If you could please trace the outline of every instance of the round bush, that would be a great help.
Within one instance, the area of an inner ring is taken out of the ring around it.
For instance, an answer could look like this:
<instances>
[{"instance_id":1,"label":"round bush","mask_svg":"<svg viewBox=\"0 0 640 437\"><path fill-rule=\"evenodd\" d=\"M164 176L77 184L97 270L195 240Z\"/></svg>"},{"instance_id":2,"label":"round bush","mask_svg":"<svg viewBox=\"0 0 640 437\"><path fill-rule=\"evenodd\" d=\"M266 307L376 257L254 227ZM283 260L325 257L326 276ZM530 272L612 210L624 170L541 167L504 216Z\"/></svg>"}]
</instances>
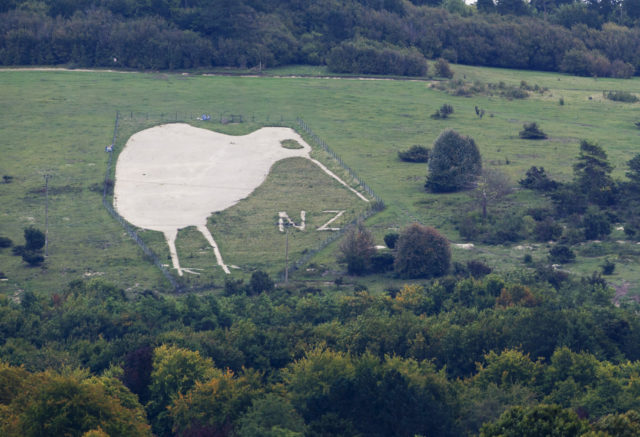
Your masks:
<instances>
[{"instance_id":1,"label":"round bush","mask_svg":"<svg viewBox=\"0 0 640 437\"><path fill-rule=\"evenodd\" d=\"M397 274L402 277L407 278L427 278L440 276L446 274L449 269L451 261L451 255L450 246L446 238L433 228L415 223L405 229L401 234L397 243L397 254L394 267Z\"/></svg>"}]
</instances>

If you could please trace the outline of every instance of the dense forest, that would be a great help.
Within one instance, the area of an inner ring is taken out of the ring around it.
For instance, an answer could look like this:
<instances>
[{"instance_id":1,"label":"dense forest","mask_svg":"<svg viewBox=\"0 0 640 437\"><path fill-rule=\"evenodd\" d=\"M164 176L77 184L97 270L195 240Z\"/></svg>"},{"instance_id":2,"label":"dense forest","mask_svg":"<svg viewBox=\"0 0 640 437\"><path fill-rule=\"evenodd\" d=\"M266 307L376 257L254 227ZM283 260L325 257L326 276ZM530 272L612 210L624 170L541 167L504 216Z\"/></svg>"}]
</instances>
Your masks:
<instances>
[{"instance_id":1,"label":"dense forest","mask_svg":"<svg viewBox=\"0 0 640 437\"><path fill-rule=\"evenodd\" d=\"M310 2L295 0L270 1L266 0L42 0L2 0L0 4L0 65L53 65L145 69L171 69L226 67L262 69L287 64L327 65L335 73L418 75L427 75L426 59L442 58L462 64L565 72L589 76L630 77L640 70L640 0L590 0L586 2L566 0L479 0L477 5L467 7L462 0L322 0Z\"/></svg>"},{"instance_id":2,"label":"dense forest","mask_svg":"<svg viewBox=\"0 0 640 437\"><path fill-rule=\"evenodd\" d=\"M19 302L0 296L0 432L6 436L76 435L285 436L416 436L501 435L498 430L510 429L514 435L637 435L640 428L638 381L640 377L640 323L634 309L612 305L612 292L599 276L574 280L559 271L543 268L503 275L458 273L373 295L364 288L338 284L323 291L303 286L277 287L262 274L245 284L229 280L217 295L169 297L150 292L132 293L99 279L72 282L66 289L43 294L24 292ZM539 434L525 434L521 429L533 426Z\"/></svg>"}]
</instances>

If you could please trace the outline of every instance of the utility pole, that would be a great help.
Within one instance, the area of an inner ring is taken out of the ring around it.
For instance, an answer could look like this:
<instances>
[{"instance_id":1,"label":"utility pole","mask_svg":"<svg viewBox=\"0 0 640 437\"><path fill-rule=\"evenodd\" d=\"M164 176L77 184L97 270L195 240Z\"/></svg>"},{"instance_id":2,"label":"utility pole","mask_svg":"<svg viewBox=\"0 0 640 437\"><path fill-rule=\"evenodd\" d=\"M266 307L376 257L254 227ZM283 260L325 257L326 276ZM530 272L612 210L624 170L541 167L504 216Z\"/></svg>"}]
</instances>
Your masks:
<instances>
[{"instance_id":1,"label":"utility pole","mask_svg":"<svg viewBox=\"0 0 640 437\"><path fill-rule=\"evenodd\" d=\"M46 173L44 174L45 184L45 257L49 256L48 255L48 185L49 179L53 176L50 174Z\"/></svg>"},{"instance_id":2,"label":"utility pole","mask_svg":"<svg viewBox=\"0 0 640 437\"><path fill-rule=\"evenodd\" d=\"M290 223L286 223L285 225L284 223L286 236L285 257L285 284L289 283L288 282L288 239Z\"/></svg>"}]
</instances>

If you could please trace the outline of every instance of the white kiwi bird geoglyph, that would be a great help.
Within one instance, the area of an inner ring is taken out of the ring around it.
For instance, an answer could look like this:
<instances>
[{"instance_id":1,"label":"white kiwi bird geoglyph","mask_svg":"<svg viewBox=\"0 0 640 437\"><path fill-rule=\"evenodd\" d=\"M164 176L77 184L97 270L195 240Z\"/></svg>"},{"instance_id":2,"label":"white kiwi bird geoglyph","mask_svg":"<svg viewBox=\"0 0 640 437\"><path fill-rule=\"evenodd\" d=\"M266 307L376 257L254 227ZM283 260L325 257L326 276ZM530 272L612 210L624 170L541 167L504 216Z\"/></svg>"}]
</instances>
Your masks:
<instances>
[{"instance_id":1,"label":"white kiwi bird geoglyph","mask_svg":"<svg viewBox=\"0 0 640 437\"><path fill-rule=\"evenodd\" d=\"M184 272L180 265L175 243L179 229L194 226L201 232L213 249L218 265L228 274L229 270L212 235L206 225L207 219L212 213L225 210L251 194L266 178L271 168L277 161L291 157L302 157L310 160L364 201L369 202L363 195L352 188L322 164L310 156L311 148L292 128L265 127L243 136L231 136L195 127L182 123L173 123L158 126L138 132L130 138L118 158L115 176L114 205L119 214L136 227L163 232L169 247L173 266L181 276ZM303 148L293 149L283 147L281 142L288 139L297 141Z\"/></svg>"}]
</instances>

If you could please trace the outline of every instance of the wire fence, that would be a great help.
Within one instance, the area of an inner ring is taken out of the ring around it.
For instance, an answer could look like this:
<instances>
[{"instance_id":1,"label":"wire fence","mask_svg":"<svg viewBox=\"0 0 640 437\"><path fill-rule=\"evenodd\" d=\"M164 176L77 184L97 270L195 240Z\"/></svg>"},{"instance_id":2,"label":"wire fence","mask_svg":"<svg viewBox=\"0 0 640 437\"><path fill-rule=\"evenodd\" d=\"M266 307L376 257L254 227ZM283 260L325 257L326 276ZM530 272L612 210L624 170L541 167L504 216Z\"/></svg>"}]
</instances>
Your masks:
<instances>
[{"instance_id":1,"label":"wire fence","mask_svg":"<svg viewBox=\"0 0 640 437\"><path fill-rule=\"evenodd\" d=\"M115 218L123 227L126 232L142 250L145 255L159 268L165 277L171 284L175 291L182 291L181 285L169 271L152 249L148 247L144 241L138 235L135 228L131 225L114 209L107 196L108 188L111 184L111 176L113 156L113 149L116 143L119 123L120 119L119 112L116 112L114 131L113 138L111 145L108 149L109 155L104 183L102 201L104 206L113 218Z\"/></svg>"},{"instance_id":2,"label":"wire fence","mask_svg":"<svg viewBox=\"0 0 640 437\"><path fill-rule=\"evenodd\" d=\"M382 211L385 207L382 202L376 202L371 205L372 206L355 218L347 225L339 230L334 232L327 238L318 244L313 248L307 250L304 255L293 263L289 268L290 272L297 270L307 263L318 253L332 243L337 240L360 221L363 221L374 215L378 212ZM281 279L284 280L284 270L280 275Z\"/></svg>"},{"instance_id":3,"label":"wire fence","mask_svg":"<svg viewBox=\"0 0 640 437\"><path fill-rule=\"evenodd\" d=\"M183 292L187 291L184 286L170 271L155 252L146 244L138 234L135 227L130 224L118 213L110 202L109 193L109 188L113 183L112 177L113 153L116 146L120 124L124 121L140 122L144 121L155 122L174 122L198 120L222 124L252 122L264 125L280 126L289 124L287 119L283 116L265 115L261 116L238 114L234 114L228 111L224 111L213 114L209 113L181 112L154 113L144 112L122 112L116 111L113 136L111 145L107 150L109 154L103 189L102 203L111 216L119 222L127 233L141 249L148 259L159 268L176 292ZM326 142L319 138L301 118L296 118L296 124L309 135L313 141L331 156L362 188L373 200L368 209L359 215L339 231L335 232L312 248L307 250L304 255L293 263L290 267L290 271L295 271L304 265L319 252L338 239L348 230L359 222L367 219L385 208L384 202L374 191L357 173L346 164L344 160L329 147ZM198 290L202 287L189 288L189 292ZM284 279L284 270L281 275L281 280Z\"/></svg>"},{"instance_id":4,"label":"wire fence","mask_svg":"<svg viewBox=\"0 0 640 437\"><path fill-rule=\"evenodd\" d=\"M301 128L310 136L317 145L323 148L362 188L365 191L374 199L369 208L352 220L348 225L333 233L329 237L322 241L313 248L307 250L305 254L291 265L289 269L291 271L297 270L304 265L319 252L338 239L359 222L367 219L386 208L383 201L373 190L369 185L365 183L359 175L345 163L343 159L329 147L327 143L316 135L310 128L306 122L299 117L295 120ZM284 270L281 274L281 280L284 280Z\"/></svg>"},{"instance_id":5,"label":"wire fence","mask_svg":"<svg viewBox=\"0 0 640 437\"><path fill-rule=\"evenodd\" d=\"M224 125L234 123L256 123L265 126L279 126L291 124L293 120L285 115L269 113L265 114L259 113L244 114L231 111L211 110L201 112L187 111L157 112L121 111L119 114L120 121L142 122L147 121L155 123L162 122L186 122L201 121L213 124L219 124Z\"/></svg>"},{"instance_id":6,"label":"wire fence","mask_svg":"<svg viewBox=\"0 0 640 437\"><path fill-rule=\"evenodd\" d=\"M373 190L369 185L365 183L359 175L345 163L343 159L329 147L327 143L316 135L310 128L306 122L298 117L296 120L297 124L310 136L317 145L321 147L334 159L338 162L338 163L361 187L366 192L378 203L384 204L382 200Z\"/></svg>"}]
</instances>

